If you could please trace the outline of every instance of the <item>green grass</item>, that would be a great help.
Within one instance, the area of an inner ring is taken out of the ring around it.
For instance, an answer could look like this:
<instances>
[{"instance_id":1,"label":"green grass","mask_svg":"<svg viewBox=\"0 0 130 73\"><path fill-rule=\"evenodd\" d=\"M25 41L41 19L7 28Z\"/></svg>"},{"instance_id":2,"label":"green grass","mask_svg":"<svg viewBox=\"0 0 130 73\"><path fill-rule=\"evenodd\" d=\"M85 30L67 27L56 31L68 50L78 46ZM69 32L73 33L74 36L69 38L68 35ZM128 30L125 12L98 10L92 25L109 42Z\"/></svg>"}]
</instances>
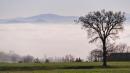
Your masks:
<instances>
[{"instance_id":1,"label":"green grass","mask_svg":"<svg viewBox=\"0 0 130 73\"><path fill-rule=\"evenodd\" d=\"M24 63L19 64L17 63L0 63L0 73L130 73L130 62L108 62L108 66L109 64L108 68L103 68L101 65L103 64L99 62L85 62L87 63L83 62L85 63L42 63L44 64L40 63L42 64L26 63L28 64Z\"/></svg>"}]
</instances>

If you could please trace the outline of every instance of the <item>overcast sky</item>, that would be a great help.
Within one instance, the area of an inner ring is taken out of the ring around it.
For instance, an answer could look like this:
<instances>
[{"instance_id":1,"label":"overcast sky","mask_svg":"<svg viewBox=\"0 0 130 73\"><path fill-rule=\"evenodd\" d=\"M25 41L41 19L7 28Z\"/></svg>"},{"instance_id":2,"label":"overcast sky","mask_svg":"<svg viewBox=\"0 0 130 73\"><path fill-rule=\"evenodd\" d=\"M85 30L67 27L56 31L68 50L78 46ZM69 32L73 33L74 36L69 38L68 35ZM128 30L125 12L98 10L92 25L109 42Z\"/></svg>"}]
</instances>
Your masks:
<instances>
[{"instance_id":1,"label":"overcast sky","mask_svg":"<svg viewBox=\"0 0 130 73\"><path fill-rule=\"evenodd\" d=\"M104 9L116 11L122 11L128 13L130 13L130 0L0 0L0 19L11 18L22 17L26 17L35 15L40 14L51 13L63 15L73 15L78 16L86 14L88 12L95 10L99 10Z\"/></svg>"}]
</instances>

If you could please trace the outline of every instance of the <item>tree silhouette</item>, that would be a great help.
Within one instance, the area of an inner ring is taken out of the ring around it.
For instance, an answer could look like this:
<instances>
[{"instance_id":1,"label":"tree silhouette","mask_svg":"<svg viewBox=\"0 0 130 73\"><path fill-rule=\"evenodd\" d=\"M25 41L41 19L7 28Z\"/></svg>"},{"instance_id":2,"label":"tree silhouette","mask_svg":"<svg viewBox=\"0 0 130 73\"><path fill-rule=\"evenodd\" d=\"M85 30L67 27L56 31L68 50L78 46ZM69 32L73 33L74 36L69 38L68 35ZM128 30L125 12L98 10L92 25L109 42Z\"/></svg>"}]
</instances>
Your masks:
<instances>
[{"instance_id":1,"label":"tree silhouette","mask_svg":"<svg viewBox=\"0 0 130 73\"><path fill-rule=\"evenodd\" d=\"M116 12L110 11L100 10L102 11L91 12L86 15L87 16L83 16L79 17L79 20L78 21L83 24L83 28L87 30L88 32L88 37L92 39L89 41L91 43L97 41L99 38L102 43L103 55L103 66L106 67L107 65L107 58L106 53L107 55L106 47L106 43L109 39L113 38L111 39L114 39L118 37L117 35L119 31L123 30L123 25L122 25L126 18L125 17L124 13L120 12Z\"/></svg>"},{"instance_id":2,"label":"tree silhouette","mask_svg":"<svg viewBox=\"0 0 130 73\"><path fill-rule=\"evenodd\" d=\"M90 52L91 61L96 61L94 62L98 61L101 61L102 57L102 50L98 49L95 49Z\"/></svg>"}]
</instances>

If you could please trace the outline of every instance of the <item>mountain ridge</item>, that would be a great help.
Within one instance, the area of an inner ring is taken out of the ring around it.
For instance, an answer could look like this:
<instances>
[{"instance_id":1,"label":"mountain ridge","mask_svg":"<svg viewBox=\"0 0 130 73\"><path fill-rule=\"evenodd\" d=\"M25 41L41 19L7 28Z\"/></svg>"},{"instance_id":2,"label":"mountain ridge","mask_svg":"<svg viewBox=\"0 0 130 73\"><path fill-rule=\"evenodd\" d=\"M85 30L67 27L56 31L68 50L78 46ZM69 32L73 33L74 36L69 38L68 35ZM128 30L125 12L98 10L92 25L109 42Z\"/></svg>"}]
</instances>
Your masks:
<instances>
[{"instance_id":1,"label":"mountain ridge","mask_svg":"<svg viewBox=\"0 0 130 73\"><path fill-rule=\"evenodd\" d=\"M80 17L76 16L65 16L54 14L40 14L38 15L27 17L14 18L10 19L0 19L0 23L73 23L75 19L76 20ZM130 14L126 14L126 22L130 22Z\"/></svg>"},{"instance_id":2,"label":"mountain ridge","mask_svg":"<svg viewBox=\"0 0 130 73\"><path fill-rule=\"evenodd\" d=\"M24 17L20 18L6 19L0 19L0 23L70 23L74 22L74 20L78 19L78 16L65 16L54 14L41 14L37 15L28 17L26 17L22 18Z\"/></svg>"}]
</instances>

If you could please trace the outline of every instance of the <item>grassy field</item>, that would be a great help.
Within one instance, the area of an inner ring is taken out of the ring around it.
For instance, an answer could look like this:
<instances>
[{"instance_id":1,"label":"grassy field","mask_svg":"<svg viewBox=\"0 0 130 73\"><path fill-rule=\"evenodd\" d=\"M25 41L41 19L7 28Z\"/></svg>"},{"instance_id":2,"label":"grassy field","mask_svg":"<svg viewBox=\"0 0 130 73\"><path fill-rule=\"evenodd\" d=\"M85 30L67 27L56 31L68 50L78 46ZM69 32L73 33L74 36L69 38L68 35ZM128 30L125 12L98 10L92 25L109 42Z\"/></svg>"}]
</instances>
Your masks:
<instances>
[{"instance_id":1,"label":"grassy field","mask_svg":"<svg viewBox=\"0 0 130 73\"><path fill-rule=\"evenodd\" d=\"M82 63L44 63L36 64L32 63L34 64L30 63L26 64L27 63L18 63L20 64L15 63L11 64L13 63L0 63L0 73L130 73L130 62L108 62L108 66L109 64L108 68L105 68L101 67L101 64L103 63L97 62L86 62Z\"/></svg>"}]
</instances>

